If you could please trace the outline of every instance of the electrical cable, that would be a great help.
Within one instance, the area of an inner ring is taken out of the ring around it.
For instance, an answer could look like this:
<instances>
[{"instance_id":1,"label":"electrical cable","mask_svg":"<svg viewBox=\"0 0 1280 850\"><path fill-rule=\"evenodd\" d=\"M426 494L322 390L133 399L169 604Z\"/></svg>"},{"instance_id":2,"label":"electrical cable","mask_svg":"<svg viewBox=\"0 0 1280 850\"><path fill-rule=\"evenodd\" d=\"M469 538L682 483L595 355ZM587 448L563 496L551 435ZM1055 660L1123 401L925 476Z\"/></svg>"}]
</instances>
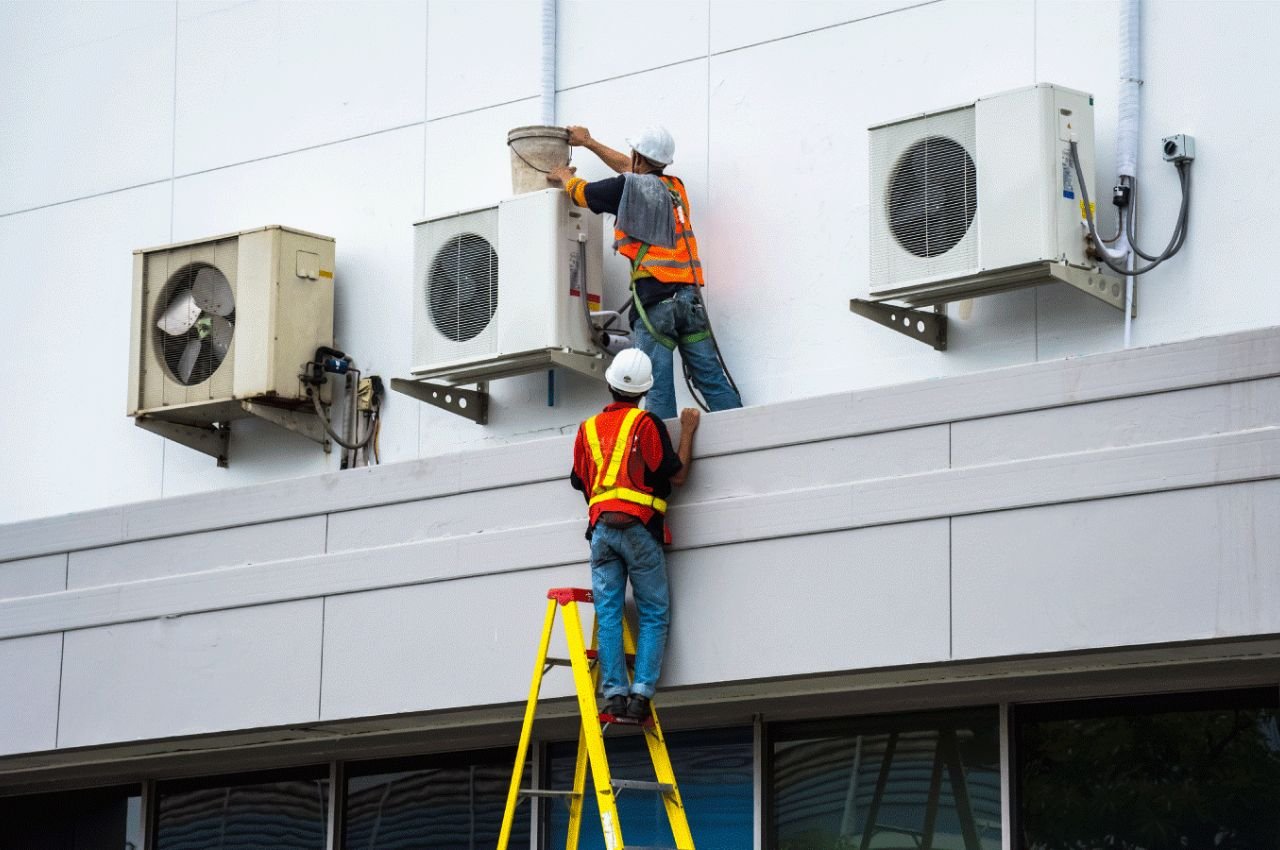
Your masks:
<instances>
[{"instance_id":1,"label":"electrical cable","mask_svg":"<svg viewBox=\"0 0 1280 850\"><path fill-rule=\"evenodd\" d=\"M1082 167L1079 158L1077 141L1071 141L1070 148L1072 163L1081 189L1083 208L1090 235L1099 251L1099 259L1114 271L1126 277L1144 274L1154 269L1177 253L1185 239L1187 226L1190 190L1188 171L1184 163L1177 163L1182 191L1182 199L1177 224L1165 251L1146 266L1141 268L1129 269L1117 264L1110 256L1097 231Z\"/></svg>"},{"instance_id":2,"label":"electrical cable","mask_svg":"<svg viewBox=\"0 0 1280 850\"><path fill-rule=\"evenodd\" d=\"M343 448L350 450L360 449L367 445L373 436L373 430L366 434L362 441L355 443L349 443L337 434L333 429L330 421L324 413L317 393L309 387L308 392L317 416L329 437L336 443Z\"/></svg>"},{"instance_id":3,"label":"electrical cable","mask_svg":"<svg viewBox=\"0 0 1280 850\"><path fill-rule=\"evenodd\" d=\"M1133 188L1134 206L1128 218L1127 234L1130 247L1142 258L1153 262L1159 258L1143 251L1135 242L1137 209L1136 202L1137 197L1136 180L1133 180ZM1181 186L1184 198L1190 194L1190 180L1188 171L1185 163L1178 163ZM1181 237L1174 248L1174 252L1180 249L1182 242L1185 238L1185 220L1181 217L1175 228L1175 232L1181 231Z\"/></svg>"}]
</instances>

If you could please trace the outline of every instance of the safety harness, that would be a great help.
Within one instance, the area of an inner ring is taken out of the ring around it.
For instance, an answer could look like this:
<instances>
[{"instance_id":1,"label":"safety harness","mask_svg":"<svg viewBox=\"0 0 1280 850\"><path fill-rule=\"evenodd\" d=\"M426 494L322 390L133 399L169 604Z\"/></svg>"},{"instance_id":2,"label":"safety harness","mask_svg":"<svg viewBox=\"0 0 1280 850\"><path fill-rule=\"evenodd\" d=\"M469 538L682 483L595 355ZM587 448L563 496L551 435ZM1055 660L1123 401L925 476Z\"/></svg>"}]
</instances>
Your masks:
<instances>
[{"instance_id":1,"label":"safety harness","mask_svg":"<svg viewBox=\"0 0 1280 850\"><path fill-rule=\"evenodd\" d=\"M651 494L628 488L616 486L622 463L629 450L635 423L643 413L639 408L629 408L624 416L606 468L596 422L598 415L587 419L584 424L585 435L595 466L595 479L592 485L589 507L608 500L620 500L651 508L661 514L665 514L667 507L666 501Z\"/></svg>"},{"instance_id":2,"label":"safety harness","mask_svg":"<svg viewBox=\"0 0 1280 850\"><path fill-rule=\"evenodd\" d=\"M649 243L642 243L631 265L630 285L634 310L653 339L669 351L673 351L680 345L690 345L710 338L712 334L709 329L682 336L677 340L657 331L648 316L636 290L636 280L647 275L641 274L641 267L650 247ZM688 210L682 197L676 191L670 191L673 205L686 223L689 219ZM685 225L681 233L689 259L688 266L693 274L693 252L687 236L692 225Z\"/></svg>"}]
</instances>

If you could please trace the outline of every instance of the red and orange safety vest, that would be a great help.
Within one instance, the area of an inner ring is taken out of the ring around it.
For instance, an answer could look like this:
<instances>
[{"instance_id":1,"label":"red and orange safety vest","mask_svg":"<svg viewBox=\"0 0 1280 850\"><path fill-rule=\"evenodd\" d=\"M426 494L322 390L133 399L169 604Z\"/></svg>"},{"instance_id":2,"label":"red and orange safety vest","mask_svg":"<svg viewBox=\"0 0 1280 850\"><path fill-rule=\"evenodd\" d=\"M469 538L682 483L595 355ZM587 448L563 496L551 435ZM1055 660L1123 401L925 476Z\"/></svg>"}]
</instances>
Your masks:
<instances>
[{"instance_id":1,"label":"red and orange safety vest","mask_svg":"<svg viewBox=\"0 0 1280 850\"><path fill-rule=\"evenodd\" d=\"M632 279L647 275L663 283L676 284L695 283L700 286L704 284L703 275L696 239L692 229L688 196L682 181L674 176L658 175L671 193L675 216L676 241L674 247L668 248L642 242L615 228L614 249L632 262Z\"/></svg>"},{"instance_id":2,"label":"red and orange safety vest","mask_svg":"<svg viewBox=\"0 0 1280 850\"><path fill-rule=\"evenodd\" d=\"M663 444L656 434L641 443L642 429L655 427L642 419L646 414L639 407L627 406L605 411L586 420L582 426L581 433L588 455L580 465L579 473L588 499L590 524L594 525L602 512L611 511L630 514L646 524L654 513L665 514L668 503L655 495L644 479L646 469L656 469L662 462ZM656 455L646 459L645 454Z\"/></svg>"}]
</instances>

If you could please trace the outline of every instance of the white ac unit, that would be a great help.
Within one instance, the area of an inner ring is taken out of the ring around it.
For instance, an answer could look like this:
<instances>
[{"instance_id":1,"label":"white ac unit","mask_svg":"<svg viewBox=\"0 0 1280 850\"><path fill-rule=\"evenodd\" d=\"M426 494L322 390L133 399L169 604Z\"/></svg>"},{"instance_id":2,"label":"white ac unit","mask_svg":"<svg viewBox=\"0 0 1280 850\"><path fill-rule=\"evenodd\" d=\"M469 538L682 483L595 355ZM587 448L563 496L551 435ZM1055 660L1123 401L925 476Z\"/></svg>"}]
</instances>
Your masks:
<instances>
[{"instance_id":1,"label":"white ac unit","mask_svg":"<svg viewBox=\"0 0 1280 850\"><path fill-rule=\"evenodd\" d=\"M1086 256L1082 194L1071 160L1069 143L1076 138L1082 170L1095 204L1093 99L1089 94L1044 83L980 99L973 103L870 127L870 295L873 300L900 299L910 304L934 304L1059 279L1119 306L1123 304L1122 282L1097 272L1097 264Z\"/></svg>"},{"instance_id":2,"label":"white ac unit","mask_svg":"<svg viewBox=\"0 0 1280 850\"><path fill-rule=\"evenodd\" d=\"M333 346L333 279L335 248L333 239L275 225L216 237L135 251L128 415L200 427L250 415L241 402L259 400L277 406L301 405L308 400L298 376L319 346Z\"/></svg>"},{"instance_id":3,"label":"white ac unit","mask_svg":"<svg viewBox=\"0 0 1280 850\"><path fill-rule=\"evenodd\" d=\"M603 363L604 354L592 339L586 311L600 309L602 278L601 224L599 216L571 205L563 191L551 189L508 198L493 206L453 214L415 223L414 375L418 378L438 378L456 384L514 375L577 362ZM581 290L580 257L585 257L586 305Z\"/></svg>"}]
</instances>

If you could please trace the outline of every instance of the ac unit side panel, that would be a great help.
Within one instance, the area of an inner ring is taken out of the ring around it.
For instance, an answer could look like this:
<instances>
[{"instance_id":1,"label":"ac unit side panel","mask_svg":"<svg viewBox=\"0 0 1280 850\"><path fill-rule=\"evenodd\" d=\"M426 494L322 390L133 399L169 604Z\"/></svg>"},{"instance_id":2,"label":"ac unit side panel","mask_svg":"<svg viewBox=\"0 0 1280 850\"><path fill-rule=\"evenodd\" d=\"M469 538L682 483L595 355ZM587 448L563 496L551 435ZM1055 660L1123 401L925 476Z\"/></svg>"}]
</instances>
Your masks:
<instances>
[{"instance_id":1,"label":"ac unit side panel","mask_svg":"<svg viewBox=\"0 0 1280 850\"><path fill-rule=\"evenodd\" d=\"M133 256L132 289L129 350L130 354L127 401L126 408L127 415L134 416L143 405L142 392L142 376L146 367L142 342L143 336L143 322L146 255L139 250Z\"/></svg>"},{"instance_id":2,"label":"ac unit side panel","mask_svg":"<svg viewBox=\"0 0 1280 850\"><path fill-rule=\"evenodd\" d=\"M305 363L313 359L316 347L333 345L335 244L333 240L282 228L279 237L280 246L274 271L277 283L275 290L277 300L275 333L276 349L271 368L271 385L268 391L282 398L301 401L305 399L305 388L298 378Z\"/></svg>"},{"instance_id":3,"label":"ac unit side panel","mask_svg":"<svg viewBox=\"0 0 1280 850\"><path fill-rule=\"evenodd\" d=\"M979 190L974 108L968 107L875 128L870 132L870 249L872 294L918 280L972 273L978 266L978 232L981 225L983 199Z\"/></svg>"},{"instance_id":4,"label":"ac unit side panel","mask_svg":"<svg viewBox=\"0 0 1280 850\"><path fill-rule=\"evenodd\" d=\"M271 390L273 382L271 365L276 349L274 328L277 316L276 278L280 233L277 228L242 233L239 237L236 297L236 332L233 344L237 353L233 389L234 394L244 398L262 395Z\"/></svg>"},{"instance_id":5,"label":"ac unit side panel","mask_svg":"<svg viewBox=\"0 0 1280 850\"><path fill-rule=\"evenodd\" d=\"M1055 132L1050 134L1053 153L1049 166L1054 173L1049 185L1054 189L1050 193L1054 205L1057 254L1072 265L1091 267L1097 264L1088 258L1084 237L1083 198L1070 158L1070 140L1073 132L1078 140L1078 151L1089 196L1097 211L1099 198L1095 177L1096 161L1095 157L1094 110L1091 95L1057 86L1053 91L1054 100Z\"/></svg>"},{"instance_id":6,"label":"ac unit side panel","mask_svg":"<svg viewBox=\"0 0 1280 850\"><path fill-rule=\"evenodd\" d=\"M559 303L568 300L569 274L569 246L561 237L563 220L567 213L568 198L563 191L548 190L521 195L501 202L499 206L499 238L505 260L502 269L497 351L505 355L559 345Z\"/></svg>"},{"instance_id":7,"label":"ac unit side panel","mask_svg":"<svg viewBox=\"0 0 1280 850\"><path fill-rule=\"evenodd\" d=\"M499 245L498 208L494 207L428 221L415 226L414 339L414 361L420 366L464 360L469 357L491 355L497 351L497 318L504 307L499 282L509 262L518 265L520 261Z\"/></svg>"},{"instance_id":8,"label":"ac unit side panel","mask_svg":"<svg viewBox=\"0 0 1280 850\"><path fill-rule=\"evenodd\" d=\"M582 298L586 297L588 311L603 310L603 252L602 248L603 230L601 216L570 205L567 212L568 220L566 229L561 238L569 243L569 279L574 282L568 299L564 300L560 307L566 345L576 351L595 351L597 347L590 338L586 320L583 315ZM579 234L585 234L586 275L587 287L585 293L579 293L577 285L578 241Z\"/></svg>"},{"instance_id":9,"label":"ac unit side panel","mask_svg":"<svg viewBox=\"0 0 1280 850\"><path fill-rule=\"evenodd\" d=\"M975 106L977 147L979 157L978 192L983 213L980 228L980 270L993 270L1051 258L1056 247L1052 173L1053 101L1051 88L1033 87L978 100Z\"/></svg>"}]
</instances>

